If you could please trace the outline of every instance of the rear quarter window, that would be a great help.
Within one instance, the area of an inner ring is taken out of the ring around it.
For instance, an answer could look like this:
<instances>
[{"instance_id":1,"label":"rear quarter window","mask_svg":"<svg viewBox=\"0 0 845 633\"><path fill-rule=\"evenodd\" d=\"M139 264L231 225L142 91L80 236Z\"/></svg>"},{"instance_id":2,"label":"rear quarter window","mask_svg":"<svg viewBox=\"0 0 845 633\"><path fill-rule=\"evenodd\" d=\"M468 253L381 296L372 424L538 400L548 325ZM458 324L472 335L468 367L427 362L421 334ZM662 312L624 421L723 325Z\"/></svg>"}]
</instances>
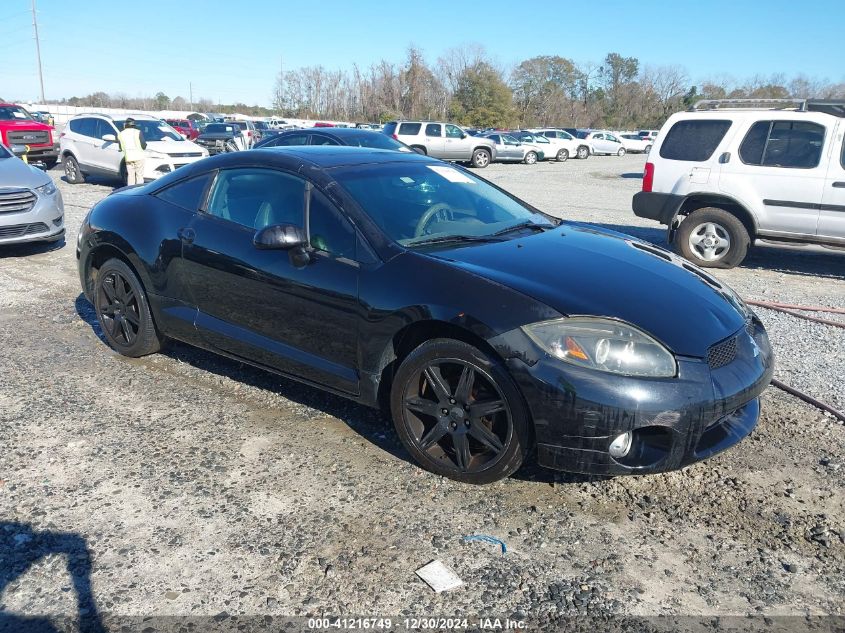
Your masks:
<instances>
[{"instance_id":1,"label":"rear quarter window","mask_svg":"<svg viewBox=\"0 0 845 633\"><path fill-rule=\"evenodd\" d=\"M415 135L419 134L421 127L421 123L402 123L399 127L399 135Z\"/></svg>"},{"instance_id":2,"label":"rear quarter window","mask_svg":"<svg viewBox=\"0 0 845 633\"><path fill-rule=\"evenodd\" d=\"M739 152L741 160L746 164L750 165L805 169L817 167L820 163L825 133L824 126L808 121L758 121L750 129L740 146Z\"/></svg>"},{"instance_id":3,"label":"rear quarter window","mask_svg":"<svg viewBox=\"0 0 845 633\"><path fill-rule=\"evenodd\" d=\"M700 162L710 159L731 126L731 121L723 120L683 120L675 123L665 136L660 151L660 157L672 160Z\"/></svg>"}]
</instances>

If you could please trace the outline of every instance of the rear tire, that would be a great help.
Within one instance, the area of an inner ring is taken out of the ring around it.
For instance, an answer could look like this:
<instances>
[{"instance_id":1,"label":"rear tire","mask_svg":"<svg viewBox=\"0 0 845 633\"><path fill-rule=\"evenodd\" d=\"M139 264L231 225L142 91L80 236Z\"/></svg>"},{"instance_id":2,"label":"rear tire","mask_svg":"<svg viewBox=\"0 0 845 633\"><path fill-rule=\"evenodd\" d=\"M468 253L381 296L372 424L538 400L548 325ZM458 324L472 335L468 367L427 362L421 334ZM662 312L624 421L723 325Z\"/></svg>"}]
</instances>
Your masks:
<instances>
[{"instance_id":1,"label":"rear tire","mask_svg":"<svg viewBox=\"0 0 845 633\"><path fill-rule=\"evenodd\" d=\"M706 207L694 211L683 220L676 233L675 244L681 255L698 266L729 269L738 266L746 257L750 244L750 239L748 231L742 222L733 214L723 209L712 207Z\"/></svg>"},{"instance_id":2,"label":"rear tire","mask_svg":"<svg viewBox=\"0 0 845 633\"><path fill-rule=\"evenodd\" d=\"M489 164L491 160L491 154L488 150L484 149L476 149L472 155L471 163L473 167L478 168L486 168Z\"/></svg>"},{"instance_id":3,"label":"rear tire","mask_svg":"<svg viewBox=\"0 0 845 633\"><path fill-rule=\"evenodd\" d=\"M580 159L585 159L589 157L590 153L589 148L585 146L579 146L578 150L577 151L577 158Z\"/></svg>"},{"instance_id":4,"label":"rear tire","mask_svg":"<svg viewBox=\"0 0 845 633\"><path fill-rule=\"evenodd\" d=\"M81 171L78 163L74 156L70 154L63 156L63 166L67 182L71 184L80 184L85 182L85 176Z\"/></svg>"},{"instance_id":5,"label":"rear tire","mask_svg":"<svg viewBox=\"0 0 845 633\"><path fill-rule=\"evenodd\" d=\"M103 335L110 347L122 355L130 357L139 357L159 352L165 340L158 332L154 324L146 294L140 281L130 267L122 260L114 258L106 261L99 269L94 288L94 305Z\"/></svg>"},{"instance_id":6,"label":"rear tire","mask_svg":"<svg viewBox=\"0 0 845 633\"><path fill-rule=\"evenodd\" d=\"M564 162L569 159L569 154L568 150L564 149L560 149L556 156L557 163L558 162Z\"/></svg>"},{"instance_id":7,"label":"rear tire","mask_svg":"<svg viewBox=\"0 0 845 633\"><path fill-rule=\"evenodd\" d=\"M423 146L418 145L414 145L410 148L414 151L422 155L427 155L427 151L425 147Z\"/></svg>"},{"instance_id":8,"label":"rear tire","mask_svg":"<svg viewBox=\"0 0 845 633\"><path fill-rule=\"evenodd\" d=\"M620 147L617 153L617 156L621 157L625 155L626 154L626 150L624 147Z\"/></svg>"},{"instance_id":9,"label":"rear tire","mask_svg":"<svg viewBox=\"0 0 845 633\"><path fill-rule=\"evenodd\" d=\"M451 339L433 339L422 344L407 356L397 371L390 394L391 412L396 430L403 444L417 463L430 471L465 483L486 484L505 478L517 470L523 462L531 446L532 437L530 416L521 393L510 375L501 363L469 344Z\"/></svg>"}]
</instances>

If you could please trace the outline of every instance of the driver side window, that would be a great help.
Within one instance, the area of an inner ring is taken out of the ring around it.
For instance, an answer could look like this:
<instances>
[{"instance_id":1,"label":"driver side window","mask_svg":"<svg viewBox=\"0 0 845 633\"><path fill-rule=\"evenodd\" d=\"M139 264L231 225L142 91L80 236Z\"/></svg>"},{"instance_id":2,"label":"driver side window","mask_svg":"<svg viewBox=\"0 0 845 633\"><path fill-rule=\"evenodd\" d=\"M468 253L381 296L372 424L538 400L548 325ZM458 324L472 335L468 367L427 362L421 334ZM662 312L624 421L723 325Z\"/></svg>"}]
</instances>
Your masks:
<instances>
[{"instance_id":1,"label":"driver side window","mask_svg":"<svg viewBox=\"0 0 845 633\"><path fill-rule=\"evenodd\" d=\"M207 209L207 214L256 230L275 224L295 224L302 227L304 207L304 180L280 171L258 168L243 168L220 171L212 188Z\"/></svg>"},{"instance_id":2,"label":"driver side window","mask_svg":"<svg viewBox=\"0 0 845 633\"><path fill-rule=\"evenodd\" d=\"M446 138L457 138L459 139L463 137L463 133L456 125L446 124Z\"/></svg>"}]
</instances>

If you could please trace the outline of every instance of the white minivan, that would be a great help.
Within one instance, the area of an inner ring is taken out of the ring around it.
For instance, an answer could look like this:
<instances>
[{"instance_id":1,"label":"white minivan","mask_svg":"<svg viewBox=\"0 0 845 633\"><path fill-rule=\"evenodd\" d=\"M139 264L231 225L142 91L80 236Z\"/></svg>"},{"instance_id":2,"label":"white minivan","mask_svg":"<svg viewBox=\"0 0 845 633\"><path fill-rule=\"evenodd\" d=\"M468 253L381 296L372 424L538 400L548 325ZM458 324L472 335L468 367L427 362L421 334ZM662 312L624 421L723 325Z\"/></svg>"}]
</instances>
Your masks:
<instances>
[{"instance_id":1,"label":"white minivan","mask_svg":"<svg viewBox=\"0 0 845 633\"><path fill-rule=\"evenodd\" d=\"M632 206L636 216L657 220L669 227L669 240L684 257L701 266L731 268L741 263L755 240L816 244L841 248L845 245L845 100L708 100L698 102L692 110L672 115L656 137L645 168L642 191L634 195Z\"/></svg>"}]
</instances>

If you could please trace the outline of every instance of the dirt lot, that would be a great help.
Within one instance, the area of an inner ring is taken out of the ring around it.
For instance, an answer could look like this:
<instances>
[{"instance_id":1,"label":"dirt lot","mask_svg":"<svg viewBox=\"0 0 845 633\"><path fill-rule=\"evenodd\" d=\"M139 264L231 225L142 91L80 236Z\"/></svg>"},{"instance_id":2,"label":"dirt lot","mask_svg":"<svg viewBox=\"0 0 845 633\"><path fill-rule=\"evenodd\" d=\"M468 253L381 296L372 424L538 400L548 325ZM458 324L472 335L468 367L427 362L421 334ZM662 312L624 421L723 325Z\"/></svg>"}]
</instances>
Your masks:
<instances>
[{"instance_id":1,"label":"dirt lot","mask_svg":"<svg viewBox=\"0 0 845 633\"><path fill-rule=\"evenodd\" d=\"M51 614L174 615L299 614L518 617L536 630L569 615L845 615L845 426L772 387L763 394L763 418L751 437L724 455L673 474L593 480L527 467L505 482L486 487L459 485L412 466L386 419L374 411L183 345L141 360L122 359L102 343L91 307L80 294L74 255L75 232L88 208L112 189L105 184L67 185L53 169L67 206L68 243L60 248L29 247L0 251L0 630L18 617ZM626 156L526 166L492 166L481 173L551 213L620 229L661 244L664 232L630 213L630 197L639 187L644 157ZM845 253L760 248L737 270L715 273L748 298L845 307ZM845 409L845 337L843 331L760 309L778 356L777 377ZM434 594L413 572L431 559L442 559L466 584L450 593ZM462 541L471 534L490 534L508 543L506 555L490 543Z\"/></svg>"}]
</instances>

